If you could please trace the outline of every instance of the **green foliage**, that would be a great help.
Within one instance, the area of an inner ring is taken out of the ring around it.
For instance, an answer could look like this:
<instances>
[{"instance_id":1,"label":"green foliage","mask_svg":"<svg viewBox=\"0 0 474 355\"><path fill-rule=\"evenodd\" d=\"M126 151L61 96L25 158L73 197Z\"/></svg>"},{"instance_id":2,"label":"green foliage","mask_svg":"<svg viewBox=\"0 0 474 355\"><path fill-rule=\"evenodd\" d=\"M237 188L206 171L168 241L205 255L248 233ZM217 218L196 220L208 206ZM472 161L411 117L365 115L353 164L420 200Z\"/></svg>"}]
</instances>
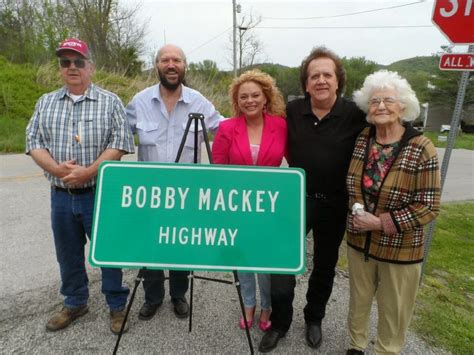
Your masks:
<instances>
[{"instance_id":1,"label":"green foliage","mask_svg":"<svg viewBox=\"0 0 474 355\"><path fill-rule=\"evenodd\" d=\"M37 69L29 65L24 65L12 64L8 62L2 57L0 57L0 91L1 95L0 100L0 151L5 152L9 152L20 151L24 149L24 131L27 123L33 111L36 102L41 95L45 92L50 91L51 87L36 83L36 75Z\"/></svg>"},{"instance_id":2,"label":"green foliage","mask_svg":"<svg viewBox=\"0 0 474 355\"><path fill-rule=\"evenodd\" d=\"M431 343L438 347L444 348L455 354L472 354L474 350L474 305L472 301L474 296L474 268L472 262L474 258L474 203L461 203L459 204L446 204L442 206L441 213L437 221L435 231L426 268L423 286L419 292L413 327Z\"/></svg>"},{"instance_id":3,"label":"green foliage","mask_svg":"<svg viewBox=\"0 0 474 355\"><path fill-rule=\"evenodd\" d=\"M419 56L412 58L401 60L393 63L387 66L387 70L396 71L402 75L406 75L408 73L420 72L420 71L433 73L439 70L438 68L439 60L438 56L432 55L434 56Z\"/></svg>"},{"instance_id":4,"label":"green foliage","mask_svg":"<svg viewBox=\"0 0 474 355\"><path fill-rule=\"evenodd\" d=\"M0 56L0 152L18 152L24 150L25 136L25 128L34 110L37 100L45 93L50 92L62 86L56 61L37 67L27 64L12 64ZM131 78L98 70L95 74L93 80L95 84L115 93L127 104L133 95L156 82L155 77L145 78L137 77Z\"/></svg>"},{"instance_id":5,"label":"green foliage","mask_svg":"<svg viewBox=\"0 0 474 355\"><path fill-rule=\"evenodd\" d=\"M199 91L200 92L213 103L223 116L228 117L232 116L232 110L228 94L228 90L232 80L232 76L230 73L219 71L215 62L210 60L204 60L203 62L195 63L190 63L186 76L187 85Z\"/></svg>"},{"instance_id":6,"label":"green foliage","mask_svg":"<svg viewBox=\"0 0 474 355\"><path fill-rule=\"evenodd\" d=\"M433 87L430 91L430 102L449 107L454 107L456 102L457 94L461 77L461 72L451 71L439 71L438 74L431 78L430 83ZM474 103L474 90L469 90L469 87L474 81L472 76L469 84L468 85L468 90L466 90L463 107L466 108L470 104Z\"/></svg>"},{"instance_id":7,"label":"green foliage","mask_svg":"<svg viewBox=\"0 0 474 355\"><path fill-rule=\"evenodd\" d=\"M63 85L58 73L56 59L39 66L13 64L4 58L0 57L0 86L2 96L0 100L0 151L6 152L23 150L23 142L24 128L33 111L35 103L41 94L55 89ZM205 60L199 63L190 63L186 78L188 85L195 88L211 100L219 111L226 117L233 116L228 95L228 89L233 79L232 73L220 71L216 63L210 60ZM97 70L93 80L97 84L119 95L125 104L139 91L155 83L156 79L154 72L149 72L145 74L132 75L138 71L139 63L133 59L138 55L132 48L128 54L129 61L129 68L125 71L118 71L114 74L104 70ZM407 77L416 91L421 102L426 101L432 96L432 91L425 85L429 81L434 81L430 73L423 71L411 72L410 67L421 68L426 61L428 69L433 66L433 57L418 57L411 60L401 61L393 64L389 69L406 70L401 74ZM291 68L276 64L270 64L266 63L253 66L269 74L274 78L286 101L289 95L301 95L299 79L299 67ZM348 77L347 84L346 97L351 97L354 89L360 87L365 77L380 67L376 64L363 58L343 58ZM464 134L457 138L455 148L474 149L472 135ZM442 147L445 143L437 141L437 133L426 133L436 145Z\"/></svg>"},{"instance_id":8,"label":"green foliage","mask_svg":"<svg viewBox=\"0 0 474 355\"><path fill-rule=\"evenodd\" d=\"M210 83L216 79L219 73L218 66L217 68L217 63L211 60L203 60L202 62L196 63L190 63L189 68L188 66L188 71L191 75L195 75L200 76L204 79L209 83Z\"/></svg>"},{"instance_id":9,"label":"green foliage","mask_svg":"<svg viewBox=\"0 0 474 355\"><path fill-rule=\"evenodd\" d=\"M441 106L454 107L455 102L457 95L461 73L454 71L443 71L439 70L440 55L434 55L433 56L417 57L404 60L393 63L386 68L389 70L396 71L408 80L412 87L415 91L420 102L428 102L433 106ZM469 86L465 98L463 107L467 108L470 104L474 103L474 90L469 90ZM472 85L474 80L472 75L468 85Z\"/></svg>"},{"instance_id":10,"label":"green foliage","mask_svg":"<svg viewBox=\"0 0 474 355\"><path fill-rule=\"evenodd\" d=\"M454 146L455 149L461 149L474 150L474 134L470 133L460 133L456 138ZM448 142L444 141L439 141L438 136L447 137L448 133L430 132L424 132L423 134L429 138L433 143L437 147L446 148Z\"/></svg>"},{"instance_id":11,"label":"green foliage","mask_svg":"<svg viewBox=\"0 0 474 355\"><path fill-rule=\"evenodd\" d=\"M299 80L299 67L291 68L276 64L262 64L255 67L270 75L274 78L279 89L280 89L286 102L288 100L288 96L293 95L295 96L302 95Z\"/></svg>"},{"instance_id":12,"label":"green foliage","mask_svg":"<svg viewBox=\"0 0 474 355\"><path fill-rule=\"evenodd\" d=\"M355 57L353 58L344 58L342 59L346 73L347 78L346 83L346 87L345 91L344 96L351 99L354 91L362 87L363 82L368 75L378 70L380 66L374 62L368 60L363 57Z\"/></svg>"},{"instance_id":13,"label":"green foliage","mask_svg":"<svg viewBox=\"0 0 474 355\"><path fill-rule=\"evenodd\" d=\"M130 9L119 6L118 0L7 0L3 0L0 9L0 53L14 63L28 63L37 65L47 63L55 58L55 50L60 42L69 37L78 37L88 42L95 61L99 67L115 72L131 76L137 75L141 70L142 62L139 58L143 48L144 26L134 17L138 8Z\"/></svg>"}]
</instances>

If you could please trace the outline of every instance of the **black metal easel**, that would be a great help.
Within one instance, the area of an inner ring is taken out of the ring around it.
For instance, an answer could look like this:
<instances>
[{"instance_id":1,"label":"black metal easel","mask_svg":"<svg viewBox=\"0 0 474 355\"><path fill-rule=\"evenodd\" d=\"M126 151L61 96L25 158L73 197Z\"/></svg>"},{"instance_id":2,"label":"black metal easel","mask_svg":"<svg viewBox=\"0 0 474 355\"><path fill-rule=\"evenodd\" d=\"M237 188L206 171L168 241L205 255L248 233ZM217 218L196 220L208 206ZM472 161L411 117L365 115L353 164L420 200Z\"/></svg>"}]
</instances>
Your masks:
<instances>
[{"instance_id":1,"label":"black metal easel","mask_svg":"<svg viewBox=\"0 0 474 355\"><path fill-rule=\"evenodd\" d=\"M208 157L211 164L213 163L209 140L204 120L204 115L200 113L190 113L188 116L188 121L179 147L175 161L175 164L179 162L192 122L194 121L194 164L198 163L198 138L199 120L201 123L203 136L206 146ZM194 279L199 279L227 284L235 284L237 291L242 314L244 320L244 324L248 324L241 292L240 284L237 271L233 269L234 282L194 275L194 271L190 271L188 278L190 279L190 295L189 326L189 333L192 329L193 293L194 283ZM113 354L115 355L117 352L124 328L139 285L144 279L144 272L146 268L140 269L136 278L134 287L127 308L124 320L121 327L116 343ZM254 355L254 350L249 328L247 326L245 329L251 355ZM164 278L169 280L169 277Z\"/></svg>"}]
</instances>

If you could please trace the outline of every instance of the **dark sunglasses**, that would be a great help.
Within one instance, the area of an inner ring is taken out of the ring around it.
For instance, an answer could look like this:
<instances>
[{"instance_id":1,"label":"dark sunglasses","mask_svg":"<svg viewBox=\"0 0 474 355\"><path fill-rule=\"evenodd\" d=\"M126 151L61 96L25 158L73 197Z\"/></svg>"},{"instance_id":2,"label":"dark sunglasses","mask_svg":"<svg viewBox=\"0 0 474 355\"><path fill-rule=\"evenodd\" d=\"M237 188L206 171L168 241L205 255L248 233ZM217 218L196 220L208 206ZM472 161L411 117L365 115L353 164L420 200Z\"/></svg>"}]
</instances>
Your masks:
<instances>
[{"instance_id":1,"label":"dark sunglasses","mask_svg":"<svg viewBox=\"0 0 474 355\"><path fill-rule=\"evenodd\" d=\"M59 61L61 67L64 68L69 68L71 65L71 63L74 63L74 66L77 68L81 69L85 67L86 63L87 62L83 59L78 58L73 60L65 58L60 58Z\"/></svg>"}]
</instances>

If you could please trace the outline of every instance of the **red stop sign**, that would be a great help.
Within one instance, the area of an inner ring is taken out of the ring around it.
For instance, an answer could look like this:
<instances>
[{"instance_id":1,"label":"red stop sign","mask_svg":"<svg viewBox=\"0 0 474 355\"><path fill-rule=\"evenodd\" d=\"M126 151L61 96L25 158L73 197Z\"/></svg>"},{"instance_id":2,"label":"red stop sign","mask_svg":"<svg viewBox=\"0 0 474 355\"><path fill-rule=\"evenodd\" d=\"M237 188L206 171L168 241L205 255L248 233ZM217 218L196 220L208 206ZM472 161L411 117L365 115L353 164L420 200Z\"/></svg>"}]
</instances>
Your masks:
<instances>
[{"instance_id":1,"label":"red stop sign","mask_svg":"<svg viewBox=\"0 0 474 355\"><path fill-rule=\"evenodd\" d=\"M474 0L435 0L434 4L432 21L448 39L454 44L474 44Z\"/></svg>"}]
</instances>

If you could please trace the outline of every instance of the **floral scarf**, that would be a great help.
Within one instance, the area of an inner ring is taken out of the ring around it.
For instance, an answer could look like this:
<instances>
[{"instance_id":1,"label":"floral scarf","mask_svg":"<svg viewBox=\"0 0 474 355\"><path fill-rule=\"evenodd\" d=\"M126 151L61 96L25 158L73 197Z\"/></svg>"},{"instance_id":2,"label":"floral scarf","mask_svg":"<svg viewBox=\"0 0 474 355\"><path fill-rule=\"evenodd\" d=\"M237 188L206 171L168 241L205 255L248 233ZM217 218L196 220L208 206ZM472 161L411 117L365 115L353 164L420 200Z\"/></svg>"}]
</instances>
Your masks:
<instances>
[{"instance_id":1,"label":"floral scarf","mask_svg":"<svg viewBox=\"0 0 474 355\"><path fill-rule=\"evenodd\" d=\"M363 178L363 193L368 210L371 214L375 209L375 205L378 197L378 193L384 179L396 157L396 155L400 142L397 142L389 144L381 144L375 141L372 142L370 149L367 164L364 171Z\"/></svg>"}]
</instances>

